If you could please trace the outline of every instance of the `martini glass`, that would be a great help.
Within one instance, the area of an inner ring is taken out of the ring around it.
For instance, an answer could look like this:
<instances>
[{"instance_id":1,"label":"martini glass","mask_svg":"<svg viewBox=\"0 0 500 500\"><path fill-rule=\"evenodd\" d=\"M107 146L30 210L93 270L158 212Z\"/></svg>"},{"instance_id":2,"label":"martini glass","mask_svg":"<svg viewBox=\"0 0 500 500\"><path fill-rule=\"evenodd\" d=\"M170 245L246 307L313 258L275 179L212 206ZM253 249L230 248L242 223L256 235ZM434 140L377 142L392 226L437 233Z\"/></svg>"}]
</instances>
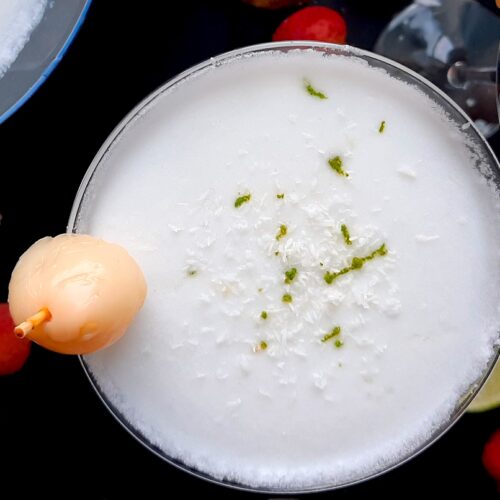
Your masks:
<instances>
[{"instance_id":1,"label":"martini glass","mask_svg":"<svg viewBox=\"0 0 500 500\"><path fill-rule=\"evenodd\" d=\"M498 67L497 58L500 34L500 17L474 0L415 0L412 4L397 15L381 34L375 46L375 52L404 64L429 80L450 96L472 119L483 134L487 137L491 136L499 129L497 108L498 90Z\"/></svg>"},{"instance_id":2,"label":"martini glass","mask_svg":"<svg viewBox=\"0 0 500 500\"><path fill-rule=\"evenodd\" d=\"M194 78L202 78L206 71L243 57L252 57L267 53L275 54L300 51L306 55L312 52L326 56L348 58L378 69L399 80L416 88L443 110L454 124L461 129L467 143L491 169L491 181L500 187L500 171L496 158L484 138L477 130L463 111L449 98L436 87L408 69L399 64L372 53L351 47L315 42L283 42L265 44L243 48L218 56L189 69L166 83L140 103L117 126L100 149L85 176L75 199L68 226L70 232L89 232L89 221L95 206L107 196L106 191L99 188L106 177L108 162L116 153L119 146L130 139L134 126L162 100L176 98L170 94L173 89L184 84ZM284 484L274 487L256 487L230 479L212 476L167 453L147 437L141 429L133 425L94 376L86 356L80 357L83 368L91 384L102 402L116 419L134 438L164 461L199 478L221 485L237 489L275 495L320 492L358 483L386 472L400 465L424 450L448 430L463 413L486 379L498 356L495 351L482 372L457 400L456 405L447 418L443 419L421 444L408 446L404 456L391 457L371 471L361 470L355 477L343 483L320 482L299 488Z\"/></svg>"}]
</instances>

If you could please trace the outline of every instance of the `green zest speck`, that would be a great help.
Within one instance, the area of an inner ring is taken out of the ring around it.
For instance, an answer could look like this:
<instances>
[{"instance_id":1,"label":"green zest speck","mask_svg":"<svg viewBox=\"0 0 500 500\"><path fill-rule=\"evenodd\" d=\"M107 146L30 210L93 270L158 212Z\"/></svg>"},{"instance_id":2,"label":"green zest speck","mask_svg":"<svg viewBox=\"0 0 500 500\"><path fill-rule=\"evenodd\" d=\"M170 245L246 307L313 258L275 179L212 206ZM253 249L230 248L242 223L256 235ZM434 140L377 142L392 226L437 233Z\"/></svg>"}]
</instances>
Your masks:
<instances>
[{"instance_id":1,"label":"green zest speck","mask_svg":"<svg viewBox=\"0 0 500 500\"><path fill-rule=\"evenodd\" d=\"M265 320L266 319L268 318L268 314L267 311L262 311L260 315L261 319Z\"/></svg>"},{"instance_id":2,"label":"green zest speck","mask_svg":"<svg viewBox=\"0 0 500 500\"><path fill-rule=\"evenodd\" d=\"M189 277L190 276L194 276L196 275L198 271L195 269L188 269L187 273Z\"/></svg>"},{"instance_id":3,"label":"green zest speck","mask_svg":"<svg viewBox=\"0 0 500 500\"><path fill-rule=\"evenodd\" d=\"M259 345L260 350L266 350L268 346L267 342L263 341L261 341Z\"/></svg>"},{"instance_id":4,"label":"green zest speck","mask_svg":"<svg viewBox=\"0 0 500 500\"><path fill-rule=\"evenodd\" d=\"M386 121L382 121L379 127L379 133L383 133L385 129L386 125Z\"/></svg>"},{"instance_id":5,"label":"green zest speck","mask_svg":"<svg viewBox=\"0 0 500 500\"><path fill-rule=\"evenodd\" d=\"M335 279L336 279L340 276L347 273L352 270L351 267L346 267L339 271L334 273L327 271L324 275L324 280L327 284L331 285Z\"/></svg>"},{"instance_id":6,"label":"green zest speck","mask_svg":"<svg viewBox=\"0 0 500 500\"><path fill-rule=\"evenodd\" d=\"M291 269L285 272L285 282L286 284L290 284L293 281L297 274L297 269L295 268L291 268Z\"/></svg>"},{"instance_id":7,"label":"green zest speck","mask_svg":"<svg viewBox=\"0 0 500 500\"><path fill-rule=\"evenodd\" d=\"M251 194L246 194L237 198L234 203L234 206L237 208L241 207L243 204L249 202L251 198Z\"/></svg>"},{"instance_id":8,"label":"green zest speck","mask_svg":"<svg viewBox=\"0 0 500 500\"><path fill-rule=\"evenodd\" d=\"M278 194L276 195L277 199L284 199L285 194L283 193Z\"/></svg>"},{"instance_id":9,"label":"green zest speck","mask_svg":"<svg viewBox=\"0 0 500 500\"><path fill-rule=\"evenodd\" d=\"M352 270L355 270L363 268L364 262L363 258L355 257L352 260L351 266Z\"/></svg>"},{"instance_id":10,"label":"green zest speck","mask_svg":"<svg viewBox=\"0 0 500 500\"><path fill-rule=\"evenodd\" d=\"M341 348L344 344L343 340L337 339L334 344L336 348Z\"/></svg>"},{"instance_id":11,"label":"green zest speck","mask_svg":"<svg viewBox=\"0 0 500 500\"><path fill-rule=\"evenodd\" d=\"M279 240L284 237L287 233L287 226L285 225L280 225L279 231L277 235L276 236L276 240Z\"/></svg>"},{"instance_id":12,"label":"green zest speck","mask_svg":"<svg viewBox=\"0 0 500 500\"><path fill-rule=\"evenodd\" d=\"M373 259L378 256L384 256L388 253L385 243L375 250L370 254L364 257L354 257L351 262L350 266L344 268L337 272L331 272L327 271L324 275L324 280L328 285L332 284L334 280L343 275L351 271L361 269L365 263Z\"/></svg>"},{"instance_id":13,"label":"green zest speck","mask_svg":"<svg viewBox=\"0 0 500 500\"><path fill-rule=\"evenodd\" d=\"M341 327L339 326L335 326L330 333L324 335L322 339L321 340L322 342L326 342L334 337L340 335L341 331Z\"/></svg>"},{"instance_id":14,"label":"green zest speck","mask_svg":"<svg viewBox=\"0 0 500 500\"><path fill-rule=\"evenodd\" d=\"M345 177L349 177L349 175L343 168L343 161L340 156L336 156L329 159L328 163L332 169L340 175Z\"/></svg>"},{"instance_id":15,"label":"green zest speck","mask_svg":"<svg viewBox=\"0 0 500 500\"><path fill-rule=\"evenodd\" d=\"M282 297L282 301L285 303L291 303L293 301L293 297L289 294L284 294Z\"/></svg>"},{"instance_id":16,"label":"green zest speck","mask_svg":"<svg viewBox=\"0 0 500 500\"><path fill-rule=\"evenodd\" d=\"M304 80L305 89L306 89L308 93L312 96L323 100L328 98L327 95L322 92L315 89L312 85L308 80Z\"/></svg>"},{"instance_id":17,"label":"green zest speck","mask_svg":"<svg viewBox=\"0 0 500 500\"><path fill-rule=\"evenodd\" d=\"M341 232L345 241L346 245L352 245L352 242L350 238L350 234L348 229L346 225L342 223L341 228Z\"/></svg>"}]
</instances>

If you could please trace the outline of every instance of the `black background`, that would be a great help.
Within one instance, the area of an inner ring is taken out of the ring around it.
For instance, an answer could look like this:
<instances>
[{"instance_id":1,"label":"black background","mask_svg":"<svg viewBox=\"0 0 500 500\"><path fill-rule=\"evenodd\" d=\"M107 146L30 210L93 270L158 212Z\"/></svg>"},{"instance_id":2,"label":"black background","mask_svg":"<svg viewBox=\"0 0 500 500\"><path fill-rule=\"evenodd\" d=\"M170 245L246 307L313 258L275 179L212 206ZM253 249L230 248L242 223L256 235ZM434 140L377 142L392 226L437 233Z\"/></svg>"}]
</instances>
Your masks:
<instances>
[{"instance_id":1,"label":"black background","mask_svg":"<svg viewBox=\"0 0 500 500\"><path fill-rule=\"evenodd\" d=\"M94 0L82 29L61 63L45 84L19 111L0 127L0 215L0 300L5 302L10 273L19 255L39 237L64 232L74 197L80 182L95 153L120 119L139 101L170 77L196 63L222 52L246 45L269 41L276 27L292 10L269 12L255 9L236 0L138 1ZM34 346L26 367L18 374L0 379L0 498L11 498L36 488L37 496L46 493L52 497L119 498L135 493L142 498L177 497L172 491L183 491L182 496L226 498L250 498L253 494L226 489L192 477L168 465L145 449L124 431L102 405L88 382L76 357L58 355ZM446 498L468 495L475 499L497 498L497 487L481 466L481 451L486 439L500 424L500 410L476 415L465 415L443 438L415 459L384 476L354 487L315 495L322 498L354 499L375 497L402 498L411 495L441 495ZM394 14L409 2L402 0L384 1L347 0L318 2L339 8L345 16L349 27L348 43L371 50L379 33ZM498 134L491 142L496 152L500 151Z\"/></svg>"}]
</instances>

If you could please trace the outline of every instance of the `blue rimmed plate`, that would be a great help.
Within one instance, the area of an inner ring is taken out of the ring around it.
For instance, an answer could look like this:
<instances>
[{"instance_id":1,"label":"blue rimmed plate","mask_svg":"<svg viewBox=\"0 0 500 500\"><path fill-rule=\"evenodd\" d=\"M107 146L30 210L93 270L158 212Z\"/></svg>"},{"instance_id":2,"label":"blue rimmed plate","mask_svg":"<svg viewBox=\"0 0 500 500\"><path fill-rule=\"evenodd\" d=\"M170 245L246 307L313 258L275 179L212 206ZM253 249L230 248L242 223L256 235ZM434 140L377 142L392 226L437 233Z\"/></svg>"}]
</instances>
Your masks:
<instances>
[{"instance_id":1,"label":"blue rimmed plate","mask_svg":"<svg viewBox=\"0 0 500 500\"><path fill-rule=\"evenodd\" d=\"M71 44L83 21L90 5L92 0L49 0L42 19L31 35L29 40L5 74L0 80L0 125L27 101L45 81L57 65Z\"/></svg>"}]
</instances>

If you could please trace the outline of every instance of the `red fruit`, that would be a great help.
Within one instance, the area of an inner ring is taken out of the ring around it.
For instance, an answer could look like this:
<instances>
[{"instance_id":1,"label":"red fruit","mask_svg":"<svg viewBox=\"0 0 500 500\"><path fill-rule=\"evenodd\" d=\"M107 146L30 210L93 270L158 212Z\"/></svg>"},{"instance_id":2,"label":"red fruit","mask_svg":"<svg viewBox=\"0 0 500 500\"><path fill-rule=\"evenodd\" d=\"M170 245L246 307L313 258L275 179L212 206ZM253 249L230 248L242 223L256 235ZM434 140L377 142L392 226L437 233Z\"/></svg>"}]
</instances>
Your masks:
<instances>
[{"instance_id":1,"label":"red fruit","mask_svg":"<svg viewBox=\"0 0 500 500\"><path fill-rule=\"evenodd\" d=\"M25 363L30 352L31 342L27 339L19 339L14 334L14 324L10 314L8 304L0 303L0 375L6 375L14 373L21 369Z\"/></svg>"},{"instance_id":2,"label":"red fruit","mask_svg":"<svg viewBox=\"0 0 500 500\"><path fill-rule=\"evenodd\" d=\"M282 22L273 35L273 41L300 40L307 40L320 41L341 44L346 43L347 27L345 21L341 15L336 11L327 7L317 6L312 6L301 9L290 16Z\"/></svg>"},{"instance_id":3,"label":"red fruit","mask_svg":"<svg viewBox=\"0 0 500 500\"><path fill-rule=\"evenodd\" d=\"M486 469L491 476L499 482L500 482L500 428L491 436L485 445L483 451L482 458L483 464Z\"/></svg>"}]
</instances>

